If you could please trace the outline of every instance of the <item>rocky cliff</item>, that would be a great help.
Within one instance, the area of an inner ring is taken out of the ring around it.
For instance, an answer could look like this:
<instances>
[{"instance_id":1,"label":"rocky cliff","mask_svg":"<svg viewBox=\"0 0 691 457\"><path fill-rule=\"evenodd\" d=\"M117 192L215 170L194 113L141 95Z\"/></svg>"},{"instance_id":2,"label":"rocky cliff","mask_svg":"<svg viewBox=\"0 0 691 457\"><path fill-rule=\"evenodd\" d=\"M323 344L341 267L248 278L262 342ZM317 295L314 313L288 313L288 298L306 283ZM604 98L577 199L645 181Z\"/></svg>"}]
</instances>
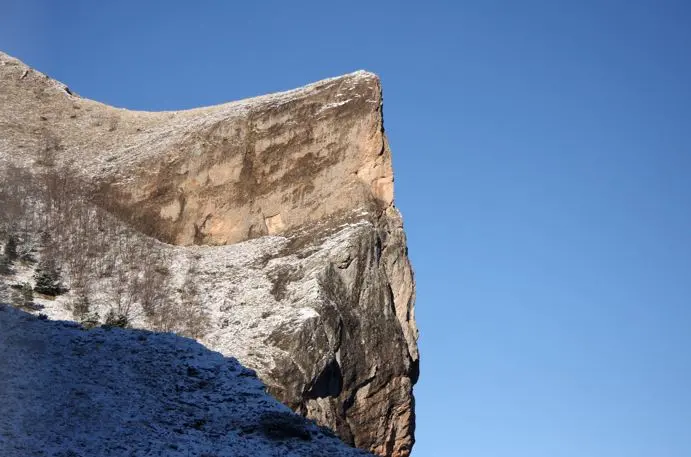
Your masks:
<instances>
[{"instance_id":1,"label":"rocky cliff","mask_svg":"<svg viewBox=\"0 0 691 457\"><path fill-rule=\"evenodd\" d=\"M177 330L169 321L177 302L181 325L191 322L187 315L196 303L194 336L209 347L236 358L257 371L272 393L291 408L333 429L343 440L381 455L407 456L414 442L414 405L412 388L418 377L417 331L414 318L414 284L400 215L394 205L391 155L383 128L381 87L377 76L363 71L315 83L299 89L206 108L174 112L135 112L111 107L76 96L68 88L0 52L0 166L8 171L6 183L21 170L37 183L34 191L26 189L15 213L4 215L4 233L18 232L12 218L27 217L26 211L54 216L31 219L33 228L16 236L40 258L45 252L61 259L63 280L70 292L56 298L36 300L50 316L76 318L74 300L86 301L102 318L109 309L128 313L128 323L146 328ZM112 266L95 273L70 254L99 238L92 257L108 258ZM158 289L165 289L163 302L157 309L142 283L159 274ZM36 268L27 262L14 269L15 276L24 273ZM55 227L51 251L45 235L46 226ZM158 267L151 273L146 266L155 263ZM6 190L6 200L17 196Z\"/></svg>"}]
</instances>

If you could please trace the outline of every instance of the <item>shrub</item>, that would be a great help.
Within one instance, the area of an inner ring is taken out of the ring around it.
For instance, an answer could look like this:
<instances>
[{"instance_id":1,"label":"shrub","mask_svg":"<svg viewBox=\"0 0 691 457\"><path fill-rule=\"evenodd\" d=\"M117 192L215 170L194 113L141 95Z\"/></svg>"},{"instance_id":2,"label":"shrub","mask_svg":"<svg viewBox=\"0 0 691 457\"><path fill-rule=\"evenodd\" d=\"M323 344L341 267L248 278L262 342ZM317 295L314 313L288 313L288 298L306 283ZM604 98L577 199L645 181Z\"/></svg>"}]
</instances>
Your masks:
<instances>
[{"instance_id":1,"label":"shrub","mask_svg":"<svg viewBox=\"0 0 691 457\"><path fill-rule=\"evenodd\" d=\"M12 285L12 302L15 306L19 308L32 310L37 308L40 309L40 307L36 306L33 301L33 289L29 283L24 283L21 285Z\"/></svg>"},{"instance_id":2,"label":"shrub","mask_svg":"<svg viewBox=\"0 0 691 457\"><path fill-rule=\"evenodd\" d=\"M80 324L86 329L91 329L99 326L100 322L100 318L98 312L92 312L85 316L80 320Z\"/></svg>"},{"instance_id":3,"label":"shrub","mask_svg":"<svg viewBox=\"0 0 691 457\"><path fill-rule=\"evenodd\" d=\"M182 327L181 333L186 336L197 339L201 337L206 331L210 323L210 318L208 310L203 302L195 280L194 274L195 268L191 267L187 272L181 293Z\"/></svg>"},{"instance_id":4,"label":"shrub","mask_svg":"<svg viewBox=\"0 0 691 457\"><path fill-rule=\"evenodd\" d=\"M120 314L111 309L106 316L103 326L109 328L115 327L122 328L126 328L129 324L128 319L126 315Z\"/></svg>"},{"instance_id":5,"label":"shrub","mask_svg":"<svg viewBox=\"0 0 691 457\"><path fill-rule=\"evenodd\" d=\"M263 414L260 419L260 426L264 435L272 439L279 440L283 439L296 438L307 440L311 440L311 434L307 428L308 421L302 417L288 411L270 411Z\"/></svg>"}]
</instances>

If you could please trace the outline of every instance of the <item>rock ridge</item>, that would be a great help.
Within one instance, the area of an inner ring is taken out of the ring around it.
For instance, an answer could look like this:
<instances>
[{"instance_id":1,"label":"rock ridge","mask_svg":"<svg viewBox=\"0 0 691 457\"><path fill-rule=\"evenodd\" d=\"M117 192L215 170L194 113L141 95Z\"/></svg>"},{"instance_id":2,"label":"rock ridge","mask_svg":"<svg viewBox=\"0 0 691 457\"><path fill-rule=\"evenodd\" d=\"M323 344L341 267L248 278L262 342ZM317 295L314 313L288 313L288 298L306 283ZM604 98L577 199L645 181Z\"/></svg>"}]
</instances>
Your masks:
<instances>
[{"instance_id":1,"label":"rock ridge","mask_svg":"<svg viewBox=\"0 0 691 457\"><path fill-rule=\"evenodd\" d=\"M159 241L146 244L166 259L178 289L184 284L177 270L191 274L211 318L198 340L256 370L271 392L284 404L334 430L345 441L383 456L408 456L414 442L414 403L412 390L420 372L414 311L415 289L401 216L394 203L392 158L383 124L381 81L372 73L360 71L310 84L302 88L204 108L164 112L127 111L79 97L67 87L0 52L0 167L19 167L37 175L52 172L74 175L93 195L92 202L142 234ZM64 318L70 294L44 304L49 315ZM156 326L145 318L136 324L147 329ZM67 282L75 282L66 268Z\"/></svg>"}]
</instances>

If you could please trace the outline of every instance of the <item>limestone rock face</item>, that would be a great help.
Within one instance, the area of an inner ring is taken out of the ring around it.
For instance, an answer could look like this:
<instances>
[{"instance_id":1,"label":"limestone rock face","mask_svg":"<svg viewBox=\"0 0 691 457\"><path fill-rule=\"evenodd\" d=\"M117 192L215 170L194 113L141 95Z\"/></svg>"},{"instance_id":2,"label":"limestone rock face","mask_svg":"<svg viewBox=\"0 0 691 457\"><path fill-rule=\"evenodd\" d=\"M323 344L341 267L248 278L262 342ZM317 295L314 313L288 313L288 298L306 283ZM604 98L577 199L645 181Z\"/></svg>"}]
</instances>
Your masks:
<instances>
[{"instance_id":1,"label":"limestone rock face","mask_svg":"<svg viewBox=\"0 0 691 457\"><path fill-rule=\"evenodd\" d=\"M362 71L308 85L299 89L206 108L174 112L137 112L114 108L76 96L66 87L0 52L0 166L18 166L36 172L50 168L70 171L92 187L97 202L122 221L161 241L154 248L166 253L172 271L194 264L193 276L212 318L199 339L209 347L236 358L256 371L272 393L291 408L333 429L343 440L380 455L408 456L414 442L414 404L412 392L419 370L414 307L414 283L400 214L393 204L393 177L390 152L383 127L381 85L376 75ZM48 307L58 317L62 311Z\"/></svg>"}]
</instances>

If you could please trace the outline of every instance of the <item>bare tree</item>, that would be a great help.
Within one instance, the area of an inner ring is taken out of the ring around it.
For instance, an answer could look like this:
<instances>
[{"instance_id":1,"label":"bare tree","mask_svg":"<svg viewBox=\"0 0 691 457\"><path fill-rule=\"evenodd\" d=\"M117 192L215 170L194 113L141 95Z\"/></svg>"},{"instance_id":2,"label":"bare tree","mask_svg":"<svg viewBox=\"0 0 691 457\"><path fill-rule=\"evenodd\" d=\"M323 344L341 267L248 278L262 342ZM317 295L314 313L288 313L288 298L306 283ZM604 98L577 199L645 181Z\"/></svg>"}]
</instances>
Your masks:
<instances>
[{"instance_id":1,"label":"bare tree","mask_svg":"<svg viewBox=\"0 0 691 457\"><path fill-rule=\"evenodd\" d=\"M202 336L208 328L210 320L208 311L202 300L195 278L196 266L193 265L188 269L182 289L181 295L185 318L182 333L193 338L198 338Z\"/></svg>"}]
</instances>

